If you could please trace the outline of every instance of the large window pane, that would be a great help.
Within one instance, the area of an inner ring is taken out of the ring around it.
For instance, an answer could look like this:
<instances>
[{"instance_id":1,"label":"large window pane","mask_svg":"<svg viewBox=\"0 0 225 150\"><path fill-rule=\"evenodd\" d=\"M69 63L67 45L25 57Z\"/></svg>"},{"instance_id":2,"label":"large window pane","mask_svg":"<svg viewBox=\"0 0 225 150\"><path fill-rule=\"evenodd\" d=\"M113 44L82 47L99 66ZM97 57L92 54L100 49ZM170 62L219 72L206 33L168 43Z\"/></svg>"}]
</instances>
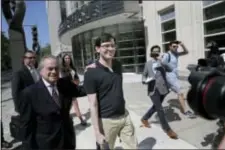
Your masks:
<instances>
[{"instance_id":1,"label":"large window pane","mask_svg":"<svg viewBox=\"0 0 225 150\"><path fill-rule=\"evenodd\" d=\"M225 15L225 0L224 2L211 7L207 8L203 10L204 12L204 20L206 20L218 17L223 16Z\"/></svg>"},{"instance_id":2,"label":"large window pane","mask_svg":"<svg viewBox=\"0 0 225 150\"><path fill-rule=\"evenodd\" d=\"M138 47L142 47L143 46L144 48L145 44L145 41L143 40L136 40L136 46Z\"/></svg>"},{"instance_id":3,"label":"large window pane","mask_svg":"<svg viewBox=\"0 0 225 150\"><path fill-rule=\"evenodd\" d=\"M169 31L167 30L172 30L176 28L175 22L175 18L174 20L171 20L167 22L163 23L162 24L162 32Z\"/></svg>"},{"instance_id":4,"label":"large window pane","mask_svg":"<svg viewBox=\"0 0 225 150\"><path fill-rule=\"evenodd\" d=\"M138 31L134 32L134 37L137 38L144 38L145 37L143 29L142 31Z\"/></svg>"},{"instance_id":5,"label":"large window pane","mask_svg":"<svg viewBox=\"0 0 225 150\"><path fill-rule=\"evenodd\" d=\"M209 0L204 0L203 2L203 6L207 6L214 3L218 1L219 0L213 0L207 1Z\"/></svg>"},{"instance_id":6,"label":"large window pane","mask_svg":"<svg viewBox=\"0 0 225 150\"><path fill-rule=\"evenodd\" d=\"M132 24L119 24L119 32L122 33L132 31L133 29L131 25Z\"/></svg>"},{"instance_id":7,"label":"large window pane","mask_svg":"<svg viewBox=\"0 0 225 150\"><path fill-rule=\"evenodd\" d=\"M171 33L167 33L162 35L163 39L163 42L168 42L176 40L176 32L169 32Z\"/></svg>"},{"instance_id":8,"label":"large window pane","mask_svg":"<svg viewBox=\"0 0 225 150\"><path fill-rule=\"evenodd\" d=\"M203 9L203 14L204 18L202 19L206 20L213 19L209 21L204 23L205 45L206 46L208 42L215 41L220 49L225 47L225 19L223 18L222 17L225 17L225 1L222 2L215 5L210 6L207 8ZM218 17L221 17L221 18L218 19ZM210 35L211 33L212 35L212 36ZM213 35L216 34L216 36Z\"/></svg>"},{"instance_id":9,"label":"large window pane","mask_svg":"<svg viewBox=\"0 0 225 150\"><path fill-rule=\"evenodd\" d=\"M173 18L175 18L175 14L174 7L173 8L169 8L169 9L161 13L160 14L161 21L163 21Z\"/></svg>"},{"instance_id":10,"label":"large window pane","mask_svg":"<svg viewBox=\"0 0 225 150\"><path fill-rule=\"evenodd\" d=\"M144 65L138 65L138 73L142 73L144 69Z\"/></svg>"},{"instance_id":11,"label":"large window pane","mask_svg":"<svg viewBox=\"0 0 225 150\"><path fill-rule=\"evenodd\" d=\"M84 61L85 65L89 60L92 60L92 50L91 39L91 35L89 30L88 32L86 32L84 33L84 37L85 51L83 53L84 57Z\"/></svg>"},{"instance_id":12,"label":"large window pane","mask_svg":"<svg viewBox=\"0 0 225 150\"><path fill-rule=\"evenodd\" d=\"M140 56L142 57L138 57L138 63L145 63L146 61L146 57L144 56Z\"/></svg>"},{"instance_id":13,"label":"large window pane","mask_svg":"<svg viewBox=\"0 0 225 150\"><path fill-rule=\"evenodd\" d=\"M141 49L136 49L138 55L145 55L146 54L146 50L143 48L139 48Z\"/></svg>"},{"instance_id":14,"label":"large window pane","mask_svg":"<svg viewBox=\"0 0 225 150\"><path fill-rule=\"evenodd\" d=\"M133 46L133 41L126 41L124 42L119 42L118 44L119 48L132 48Z\"/></svg>"},{"instance_id":15,"label":"large window pane","mask_svg":"<svg viewBox=\"0 0 225 150\"><path fill-rule=\"evenodd\" d=\"M104 32L109 33L113 35L115 38L117 31L117 25L113 25L111 26L105 27Z\"/></svg>"},{"instance_id":16,"label":"large window pane","mask_svg":"<svg viewBox=\"0 0 225 150\"><path fill-rule=\"evenodd\" d=\"M143 23L139 22L135 23L133 23L133 30L142 30L143 28Z\"/></svg>"},{"instance_id":17,"label":"large window pane","mask_svg":"<svg viewBox=\"0 0 225 150\"><path fill-rule=\"evenodd\" d=\"M128 50L124 50L118 52L120 52L120 57L125 56L133 56L134 54L134 50L132 49Z\"/></svg>"},{"instance_id":18,"label":"large window pane","mask_svg":"<svg viewBox=\"0 0 225 150\"><path fill-rule=\"evenodd\" d=\"M167 9L167 11L162 12L164 13L159 13L159 14L161 18L161 30L162 34L161 32L162 40L162 48L164 52L168 49L167 48L165 44L168 42L176 40L176 24L175 15L175 11L174 7L171 7ZM169 31L169 32L165 32L167 31ZM173 30L171 31L168 30Z\"/></svg>"},{"instance_id":19,"label":"large window pane","mask_svg":"<svg viewBox=\"0 0 225 150\"><path fill-rule=\"evenodd\" d=\"M121 63L125 65L128 64L134 64L134 57L126 58L121 58L120 56L120 59Z\"/></svg>"},{"instance_id":20,"label":"large window pane","mask_svg":"<svg viewBox=\"0 0 225 150\"><path fill-rule=\"evenodd\" d=\"M211 41L215 41L218 45L220 47L225 47L225 34L222 35L210 37L206 37L205 40L206 44Z\"/></svg>"},{"instance_id":21,"label":"large window pane","mask_svg":"<svg viewBox=\"0 0 225 150\"><path fill-rule=\"evenodd\" d=\"M205 34L212 34L220 32L225 32L225 19L220 19L222 20L213 21L215 22L210 22L205 24Z\"/></svg>"},{"instance_id":22,"label":"large window pane","mask_svg":"<svg viewBox=\"0 0 225 150\"><path fill-rule=\"evenodd\" d=\"M119 41L128 40L132 37L133 37L133 32L126 32L128 33L123 33L119 34Z\"/></svg>"}]
</instances>

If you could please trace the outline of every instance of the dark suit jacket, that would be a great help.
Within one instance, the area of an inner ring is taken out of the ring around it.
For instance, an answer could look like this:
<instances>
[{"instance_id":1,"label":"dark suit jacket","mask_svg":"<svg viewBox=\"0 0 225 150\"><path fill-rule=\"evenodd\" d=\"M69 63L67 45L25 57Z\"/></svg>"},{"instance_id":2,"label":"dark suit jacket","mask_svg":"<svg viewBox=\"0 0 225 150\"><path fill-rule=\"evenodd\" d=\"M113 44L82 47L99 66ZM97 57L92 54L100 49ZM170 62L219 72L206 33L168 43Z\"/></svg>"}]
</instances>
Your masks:
<instances>
[{"instance_id":1,"label":"dark suit jacket","mask_svg":"<svg viewBox=\"0 0 225 150\"><path fill-rule=\"evenodd\" d=\"M72 97L76 97L77 93L77 88L75 84L68 80L63 79L59 79L57 85L60 99L61 107L56 104L52 98L47 88L42 80L27 88L21 93L21 101L20 114L21 126L20 130L25 148L26 150L39 149L46 149L50 150L63 149L75 149L75 134L73 126L72 118L70 116L70 112Z\"/></svg>"},{"instance_id":2,"label":"dark suit jacket","mask_svg":"<svg viewBox=\"0 0 225 150\"><path fill-rule=\"evenodd\" d=\"M19 98L19 94L20 94L22 90L31 85L35 83L30 72L26 66L22 66L22 68L18 70L18 71L14 73L12 79L11 83L12 95L14 101L15 109L18 113L18 109L20 104Z\"/></svg>"}]
</instances>

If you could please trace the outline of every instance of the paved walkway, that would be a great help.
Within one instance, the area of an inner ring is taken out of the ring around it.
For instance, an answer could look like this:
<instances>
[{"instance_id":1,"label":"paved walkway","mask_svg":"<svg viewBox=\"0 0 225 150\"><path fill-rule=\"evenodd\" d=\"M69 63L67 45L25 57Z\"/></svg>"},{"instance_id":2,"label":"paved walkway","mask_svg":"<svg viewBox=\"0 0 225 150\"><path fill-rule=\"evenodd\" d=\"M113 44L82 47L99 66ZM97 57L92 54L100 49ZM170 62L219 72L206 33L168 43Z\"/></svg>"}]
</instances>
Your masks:
<instances>
[{"instance_id":1,"label":"paved walkway","mask_svg":"<svg viewBox=\"0 0 225 150\"><path fill-rule=\"evenodd\" d=\"M151 119L152 125L151 129L140 128L140 119L147 109L152 105L151 100L147 97L146 92L146 87L140 83L141 79L141 75L125 74L124 77L124 93L126 100L127 107L130 112L131 116L137 131L137 135L139 143L139 147L146 147L155 149L158 148L181 148L192 149L196 147L202 149L210 149L212 142L218 128L215 121L207 121L200 118L194 119L189 119L180 113L178 107L177 109L178 104L174 93L169 94L163 104L167 115L167 118L173 130L177 132L179 136L180 140L172 140L167 137L165 133L161 129L157 117L153 116ZM13 103L11 97L11 92L10 83L5 83L2 87L2 107L2 117L4 128L5 138L10 141L12 140L9 133L9 123L11 115L15 114L14 109ZM86 128L81 127L76 117L75 116L74 122L77 138L77 148L95 148L95 140L93 132L93 128L90 125ZM89 124L90 122L90 114L88 110L89 105L86 97L82 98L79 98L79 103L82 111L88 120ZM181 81L182 86L182 90L186 93L189 85L186 81ZM120 148L120 143L115 144ZM85 143L90 141L90 144ZM19 144L17 143L15 146Z\"/></svg>"},{"instance_id":2,"label":"paved walkway","mask_svg":"<svg viewBox=\"0 0 225 150\"><path fill-rule=\"evenodd\" d=\"M156 125L152 125L152 128L146 128L140 127L140 117L136 113L131 110L129 110L130 115L135 127L137 135L137 137L139 145L139 149L180 149L184 148L189 149L197 149L196 147L186 142L181 139L175 140L170 139L162 130L161 128ZM91 123L90 118L90 114L87 107L88 103L87 98L79 98L79 105L88 120L89 126L86 128L84 128L78 124L79 122L78 118L74 118L75 127L77 136L77 149L93 149L96 147L95 143L95 139L93 127L89 124ZM118 139L117 139L115 147L117 148L115 149L121 149L122 146ZM72 112L73 114L73 110L71 110Z\"/></svg>"}]
</instances>

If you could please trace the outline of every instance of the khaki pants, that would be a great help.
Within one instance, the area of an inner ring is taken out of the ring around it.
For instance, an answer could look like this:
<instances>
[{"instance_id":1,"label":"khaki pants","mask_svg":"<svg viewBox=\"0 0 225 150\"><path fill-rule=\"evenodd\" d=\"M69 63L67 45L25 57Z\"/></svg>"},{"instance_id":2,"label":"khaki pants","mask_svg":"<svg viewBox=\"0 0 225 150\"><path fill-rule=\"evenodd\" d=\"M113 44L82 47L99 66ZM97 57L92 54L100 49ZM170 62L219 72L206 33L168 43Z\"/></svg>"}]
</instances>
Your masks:
<instances>
[{"instance_id":1,"label":"khaki pants","mask_svg":"<svg viewBox=\"0 0 225 150\"><path fill-rule=\"evenodd\" d=\"M119 136L121 140L123 148L126 149L137 149L137 140L133 123L132 122L128 112L126 112L126 114L122 116L115 118L102 118L101 121L102 119L103 132L107 141L109 145L110 149L113 149L117 136Z\"/></svg>"}]
</instances>

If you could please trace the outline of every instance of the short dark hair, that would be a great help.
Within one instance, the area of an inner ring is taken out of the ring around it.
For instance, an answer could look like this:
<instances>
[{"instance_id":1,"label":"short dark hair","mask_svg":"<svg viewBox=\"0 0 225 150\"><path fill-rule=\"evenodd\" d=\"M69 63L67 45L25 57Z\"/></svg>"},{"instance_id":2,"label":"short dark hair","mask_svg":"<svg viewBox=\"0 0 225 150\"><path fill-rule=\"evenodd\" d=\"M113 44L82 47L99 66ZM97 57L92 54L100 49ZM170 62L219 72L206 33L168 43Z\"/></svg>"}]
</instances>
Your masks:
<instances>
[{"instance_id":1,"label":"short dark hair","mask_svg":"<svg viewBox=\"0 0 225 150\"><path fill-rule=\"evenodd\" d=\"M176 40L175 41L171 41L169 42L169 46L171 46L173 44L179 44L180 42Z\"/></svg>"},{"instance_id":2,"label":"short dark hair","mask_svg":"<svg viewBox=\"0 0 225 150\"><path fill-rule=\"evenodd\" d=\"M158 48L160 52L161 50L161 49L159 45L154 45L150 48L150 52L154 51L153 50L153 49Z\"/></svg>"},{"instance_id":3,"label":"short dark hair","mask_svg":"<svg viewBox=\"0 0 225 150\"><path fill-rule=\"evenodd\" d=\"M107 33L103 33L102 35L98 37L95 41L95 46L100 47L102 43L107 42L109 42L112 38L116 43L115 36L114 38L111 34Z\"/></svg>"},{"instance_id":4,"label":"short dark hair","mask_svg":"<svg viewBox=\"0 0 225 150\"><path fill-rule=\"evenodd\" d=\"M159 45L153 45L150 49L150 57L157 57L159 55L155 53L153 53L153 51L156 47L157 48L159 49L159 52L161 52L161 49Z\"/></svg>"},{"instance_id":5,"label":"short dark hair","mask_svg":"<svg viewBox=\"0 0 225 150\"><path fill-rule=\"evenodd\" d=\"M26 50L28 51L25 51L23 56L26 57L24 56L28 53L36 54L36 52L31 50Z\"/></svg>"}]
</instances>

